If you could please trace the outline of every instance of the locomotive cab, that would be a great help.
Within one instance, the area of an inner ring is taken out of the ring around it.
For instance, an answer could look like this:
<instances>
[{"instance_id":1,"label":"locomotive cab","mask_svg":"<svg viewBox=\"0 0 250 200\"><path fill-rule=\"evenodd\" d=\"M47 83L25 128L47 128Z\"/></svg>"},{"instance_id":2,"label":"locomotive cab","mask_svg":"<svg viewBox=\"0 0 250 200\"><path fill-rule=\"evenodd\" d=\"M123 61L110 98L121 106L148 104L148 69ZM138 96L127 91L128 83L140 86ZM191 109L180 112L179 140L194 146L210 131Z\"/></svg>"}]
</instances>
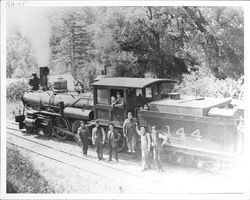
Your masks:
<instances>
[{"instance_id":1,"label":"locomotive cab","mask_svg":"<svg viewBox=\"0 0 250 200\"><path fill-rule=\"evenodd\" d=\"M163 98L166 95L173 90L174 85L175 81L168 79L139 78L130 78L119 77L115 78L104 78L92 84L94 91L94 107L95 119L99 119L100 123L106 126L112 121L117 128L122 128L123 123L127 116L127 112L132 112L136 116L138 109L148 103L155 100ZM119 94L123 102L123 106L116 107L111 105L114 98L117 100L117 94Z\"/></svg>"}]
</instances>

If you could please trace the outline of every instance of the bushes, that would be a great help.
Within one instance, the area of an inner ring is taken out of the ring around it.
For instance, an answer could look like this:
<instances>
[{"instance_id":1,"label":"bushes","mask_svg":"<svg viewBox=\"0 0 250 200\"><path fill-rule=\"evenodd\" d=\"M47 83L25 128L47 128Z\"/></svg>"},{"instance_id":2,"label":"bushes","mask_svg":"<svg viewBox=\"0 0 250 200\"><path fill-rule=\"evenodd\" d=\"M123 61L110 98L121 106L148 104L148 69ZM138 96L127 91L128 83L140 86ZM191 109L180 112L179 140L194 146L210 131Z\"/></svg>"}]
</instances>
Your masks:
<instances>
[{"instance_id":1,"label":"bushes","mask_svg":"<svg viewBox=\"0 0 250 200\"><path fill-rule=\"evenodd\" d=\"M22 156L18 149L13 147L13 146L8 145L10 146L7 146L7 191L13 193L54 193L54 190L45 179L34 166L26 157Z\"/></svg>"},{"instance_id":2,"label":"bushes","mask_svg":"<svg viewBox=\"0 0 250 200\"><path fill-rule=\"evenodd\" d=\"M29 90L29 86L27 82L21 81L16 81L18 82L13 82L8 85L7 86L6 96L7 100L13 102L21 100L21 98L24 92Z\"/></svg>"},{"instance_id":3,"label":"bushes","mask_svg":"<svg viewBox=\"0 0 250 200\"><path fill-rule=\"evenodd\" d=\"M183 77L182 82L178 85L177 85L175 89L179 92L184 95L198 96L211 97L225 98L232 97L234 92L240 90L240 86L237 80L231 79L233 78L229 78L223 79L225 80L215 78L211 73L203 70L198 70L198 71L183 75Z\"/></svg>"}]
</instances>

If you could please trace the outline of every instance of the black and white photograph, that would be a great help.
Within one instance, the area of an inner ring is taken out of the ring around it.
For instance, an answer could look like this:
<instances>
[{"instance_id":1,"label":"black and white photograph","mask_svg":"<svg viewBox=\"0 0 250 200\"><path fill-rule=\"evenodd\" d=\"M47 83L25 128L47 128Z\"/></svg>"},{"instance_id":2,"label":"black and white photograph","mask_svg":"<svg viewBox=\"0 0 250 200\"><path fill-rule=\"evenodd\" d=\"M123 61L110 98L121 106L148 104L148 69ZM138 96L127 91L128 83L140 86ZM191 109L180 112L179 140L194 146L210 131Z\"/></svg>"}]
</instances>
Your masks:
<instances>
[{"instance_id":1,"label":"black and white photograph","mask_svg":"<svg viewBox=\"0 0 250 200\"><path fill-rule=\"evenodd\" d=\"M248 142L246 117L247 87L247 47L249 55L249 17L249 2L195 1L182 2L178 1L77 1L10 1L1 2L1 160L1 199L140 199L249 199L248 170Z\"/></svg>"}]
</instances>

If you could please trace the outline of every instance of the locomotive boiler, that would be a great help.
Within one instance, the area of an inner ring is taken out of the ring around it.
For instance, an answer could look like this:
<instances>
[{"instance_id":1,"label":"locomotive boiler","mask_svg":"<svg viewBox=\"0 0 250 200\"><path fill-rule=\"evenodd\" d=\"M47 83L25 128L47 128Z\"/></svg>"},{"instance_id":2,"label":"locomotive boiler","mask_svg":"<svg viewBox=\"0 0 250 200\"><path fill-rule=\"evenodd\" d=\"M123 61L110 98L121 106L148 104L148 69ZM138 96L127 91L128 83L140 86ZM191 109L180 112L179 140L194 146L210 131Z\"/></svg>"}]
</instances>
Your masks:
<instances>
[{"instance_id":1,"label":"locomotive boiler","mask_svg":"<svg viewBox=\"0 0 250 200\"><path fill-rule=\"evenodd\" d=\"M243 134L239 127L244 123L242 112L230 106L231 99L187 96L172 92L176 82L170 79L139 78L118 77L114 78L106 77L94 82L90 93L82 93L70 92L67 90L66 81L59 79L54 84L54 89L50 91L36 91L24 93L22 98L26 113L16 117L16 121L18 121L21 129L25 127L28 131L40 131L46 136L51 136L53 132L58 138L65 140L70 134L77 140L75 136L80 120L84 120L90 129L93 126L95 118L99 120L101 125L107 130L109 123L112 122L120 133L122 137L119 143L119 152L126 148L125 138L122 131L123 123L127 116L127 112L132 112L138 121L138 125L145 125L150 133L152 126L157 126L161 133L165 134L167 139L163 141L163 146L166 152L170 152L173 158L180 162L186 159L194 161L199 165L204 158L212 160L230 160L237 156L243 143ZM116 95L118 91L124 100L124 107L120 108L111 107L111 97Z\"/></svg>"},{"instance_id":2,"label":"locomotive boiler","mask_svg":"<svg viewBox=\"0 0 250 200\"><path fill-rule=\"evenodd\" d=\"M60 78L54 82L53 90L47 91L42 90L25 92L22 97L23 104L25 109L25 115L17 116L16 119L20 124L20 128L26 128L27 132L38 131L43 133L46 137L51 136L53 132L57 137L63 140L67 138L68 135L71 135L75 137L76 131L79 126L81 120L86 121L90 121L94 119L93 106L93 97L91 92L82 93L78 93L73 91L68 91L67 86L67 81ZM43 88L47 88L46 84L43 83ZM40 74L42 71L40 69Z\"/></svg>"}]
</instances>

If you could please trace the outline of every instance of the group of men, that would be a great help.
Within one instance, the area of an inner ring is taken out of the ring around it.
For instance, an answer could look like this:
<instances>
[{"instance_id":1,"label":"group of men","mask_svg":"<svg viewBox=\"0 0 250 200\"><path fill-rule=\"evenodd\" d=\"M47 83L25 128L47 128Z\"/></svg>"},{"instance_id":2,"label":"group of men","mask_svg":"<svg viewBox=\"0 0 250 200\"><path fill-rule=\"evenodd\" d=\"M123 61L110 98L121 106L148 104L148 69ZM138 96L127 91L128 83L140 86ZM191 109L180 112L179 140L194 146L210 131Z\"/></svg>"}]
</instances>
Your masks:
<instances>
[{"instance_id":1,"label":"group of men","mask_svg":"<svg viewBox=\"0 0 250 200\"><path fill-rule=\"evenodd\" d=\"M141 126L139 130L138 126L137 121L133 116L131 112L128 112L128 118L124 121L123 130L124 136L126 137L127 141L128 152L136 153L135 152L135 150L137 142L137 138L136 134L138 134L141 138L141 146L142 168L142 172L151 168L151 151L153 154L153 161L154 159L155 169L159 172L163 171L162 170L161 161L160 157L162 146L162 138L165 142L167 140L167 136L164 135L160 133L159 132L156 126L152 126L152 134L147 131L145 126Z\"/></svg>"},{"instance_id":2,"label":"group of men","mask_svg":"<svg viewBox=\"0 0 250 200\"><path fill-rule=\"evenodd\" d=\"M124 122L123 129L123 133L126 139L127 147L129 153L135 153L137 141L137 133L141 138L141 146L142 172L151 168L151 151L153 154L153 158L156 171L161 173L162 169L160 155L162 147L162 139L166 140L168 137L160 133L159 132L156 126L152 126L152 133L148 133L145 126L138 127L137 120L133 116L131 112L128 112L128 118ZM118 149L119 143L121 136L117 129L115 127L113 123L109 124L108 128L107 137L104 130L100 123L97 119L95 122L95 126L92 131L92 143L96 146L97 157L99 161L103 159L103 146L107 138L107 142L109 150L109 157L108 162L112 161L112 155L114 152L115 160L118 163ZM85 156L87 155L89 131L82 120L78 129L77 134L79 135L82 142L82 149Z\"/></svg>"},{"instance_id":3,"label":"group of men","mask_svg":"<svg viewBox=\"0 0 250 200\"><path fill-rule=\"evenodd\" d=\"M100 124L99 120L95 120L95 126L92 131L92 142L96 147L97 157L99 161L103 159L103 146L106 140L106 135L103 127L100 126ZM109 129L107 134L109 153L109 161L113 160L112 159L112 152L114 152L116 162L118 162L118 144L120 140L121 136L115 128L114 124L110 122L109 127ZM83 155L87 156L88 144L88 139L89 131L87 127L85 125L84 121L80 121L80 126L78 129L77 134L80 137L82 144Z\"/></svg>"}]
</instances>

